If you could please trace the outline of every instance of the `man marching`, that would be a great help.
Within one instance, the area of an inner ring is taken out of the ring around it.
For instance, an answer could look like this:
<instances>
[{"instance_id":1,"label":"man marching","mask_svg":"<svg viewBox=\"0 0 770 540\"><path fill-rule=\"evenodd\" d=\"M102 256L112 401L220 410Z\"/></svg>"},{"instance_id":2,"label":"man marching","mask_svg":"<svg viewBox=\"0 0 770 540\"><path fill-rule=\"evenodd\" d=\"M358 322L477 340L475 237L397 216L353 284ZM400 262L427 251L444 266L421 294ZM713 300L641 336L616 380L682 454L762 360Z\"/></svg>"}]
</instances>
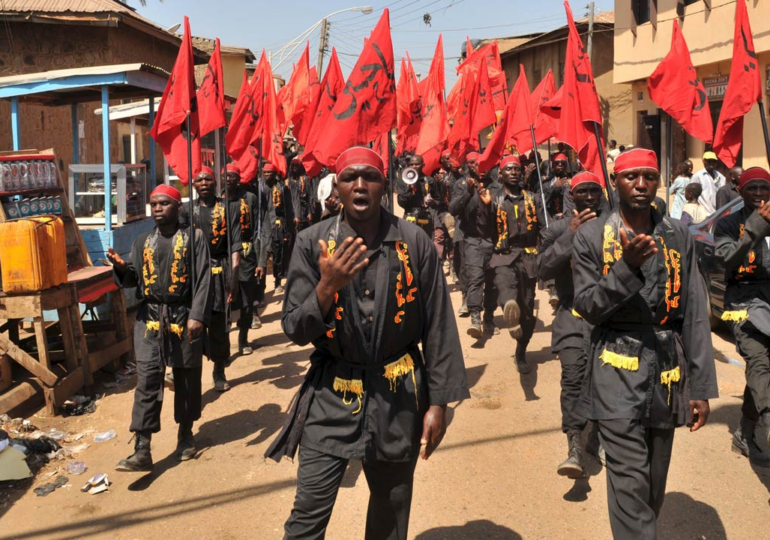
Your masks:
<instances>
[{"instance_id":1,"label":"man marching","mask_svg":"<svg viewBox=\"0 0 770 540\"><path fill-rule=\"evenodd\" d=\"M543 210L539 197L524 189L521 164L517 156L505 156L501 161L499 170L502 183L485 190L479 189L480 200L484 206L479 214L480 223L479 228L484 230L490 223L494 233L494 252L489 261L489 266L494 273L494 284L497 290L498 303L503 309L505 321L511 335L516 341L515 362L517 370L523 374L530 373L530 368L526 361L526 348L534 332L536 321L534 312L535 290L537 280L536 263L537 248L541 225L544 221Z\"/></svg>"},{"instance_id":2,"label":"man marching","mask_svg":"<svg viewBox=\"0 0 770 540\"><path fill-rule=\"evenodd\" d=\"M175 382L174 403L174 419L179 425L176 458L181 461L192 459L197 454L192 431L193 423L201 417L201 376L203 345L202 333L209 323L212 303L209 253L202 232L195 231L194 254L188 253L190 242L190 229L179 225L181 195L177 189L161 184L150 195L150 205L155 225L152 231L139 235L133 243L130 260L126 262L110 247L107 254L119 284L124 287L136 287L136 293L141 302L134 327L134 345L137 367L137 378L130 430L135 436L135 453L117 464L117 471L150 471L153 467L150 444L152 435L160 431L160 419L163 397L163 376L167 366L172 368ZM194 256L196 282L192 284L190 266Z\"/></svg>"},{"instance_id":3,"label":"man marching","mask_svg":"<svg viewBox=\"0 0 770 540\"><path fill-rule=\"evenodd\" d=\"M557 467L557 473L575 480L584 476L581 442L581 434L587 422L577 411L587 358L585 343L588 327L573 309L574 285L572 275L572 247L575 234L583 225L592 221L599 215L603 196L603 181L591 172L582 172L571 179L571 195L576 207L572 217L553 221L548 229L542 230L542 241L537 261L538 277L544 280L554 279L559 301L552 327L551 351L559 356L562 368L561 377L561 394L562 430L568 437L568 458Z\"/></svg>"},{"instance_id":4,"label":"man marching","mask_svg":"<svg viewBox=\"0 0 770 540\"><path fill-rule=\"evenodd\" d=\"M239 294L233 303L232 308L241 310L237 325L239 329L238 346L240 354L251 354L252 349L248 339L248 332L252 325L254 313L254 307L259 285L265 278L267 246L270 239L269 227L262 227L267 208L267 200L262 192L257 195L244 189L241 184L240 169L236 164L228 164L226 168L226 178L230 205L235 214L233 221L237 221L240 227L242 247L239 275Z\"/></svg>"},{"instance_id":5,"label":"man marching","mask_svg":"<svg viewBox=\"0 0 770 540\"><path fill-rule=\"evenodd\" d=\"M445 435L445 405L469 397L463 358L445 279L432 240L417 227L381 209L381 199L387 188L381 156L367 148L353 147L338 157L336 186L344 210L336 217L324 221L299 234L288 279L281 325L288 336L298 345L314 344L310 367L286 425L265 455L277 460L284 456L293 457L299 445L298 487L292 513L285 525L285 539L323 538L349 458L362 460L370 491L365 538L407 538L414 472L418 455L427 460Z\"/></svg>"},{"instance_id":6,"label":"man marching","mask_svg":"<svg viewBox=\"0 0 770 540\"><path fill-rule=\"evenodd\" d=\"M756 443L755 434L758 422L765 431L765 437L770 441L770 323L770 250L767 239L770 235L770 174L763 169L756 167L747 170L740 175L738 190L744 201L742 210L723 217L717 222L715 233L716 256L724 260L726 273L725 311L722 318L728 322L735 337L737 349L746 363L746 384L740 427L735 431L732 443L732 450L748 457L752 464L764 467L770 467L770 457Z\"/></svg>"},{"instance_id":7,"label":"man marching","mask_svg":"<svg viewBox=\"0 0 770 540\"><path fill-rule=\"evenodd\" d=\"M687 424L695 432L706 423L709 413L709 401L718 395L705 289L700 281L693 239L682 222L662 215L651 208L660 179L655 152L636 148L617 157L615 167L619 207L578 228L573 244L574 310L594 327L590 339L588 360L579 413L587 419L598 421L601 442L606 452L608 503L611 527L614 538L655 539L656 520L663 503L675 427Z\"/></svg>"},{"instance_id":8,"label":"man marching","mask_svg":"<svg viewBox=\"0 0 770 540\"><path fill-rule=\"evenodd\" d=\"M210 271L214 297L211 318L206 334L206 354L214 364L213 375L214 388L221 393L231 389L224 372L230 355L228 310L228 306L239 294L239 282L241 254L242 250L241 229L239 222L239 201L228 202L216 196L216 184L212 170L204 166L201 171L193 180L193 185L199 197L193 208L193 224L203 233L210 251L211 265ZM228 236L231 243L231 255L228 261ZM230 204L228 224L225 208L226 204Z\"/></svg>"},{"instance_id":9,"label":"man marching","mask_svg":"<svg viewBox=\"0 0 770 540\"><path fill-rule=\"evenodd\" d=\"M272 258L275 283L275 294L283 294L282 280L286 274L289 264L293 237L295 230L295 219L290 189L280 178L276 167L270 163L264 163L263 170L265 184L270 202L268 206L268 213L272 229L271 246L270 250Z\"/></svg>"}]
</instances>

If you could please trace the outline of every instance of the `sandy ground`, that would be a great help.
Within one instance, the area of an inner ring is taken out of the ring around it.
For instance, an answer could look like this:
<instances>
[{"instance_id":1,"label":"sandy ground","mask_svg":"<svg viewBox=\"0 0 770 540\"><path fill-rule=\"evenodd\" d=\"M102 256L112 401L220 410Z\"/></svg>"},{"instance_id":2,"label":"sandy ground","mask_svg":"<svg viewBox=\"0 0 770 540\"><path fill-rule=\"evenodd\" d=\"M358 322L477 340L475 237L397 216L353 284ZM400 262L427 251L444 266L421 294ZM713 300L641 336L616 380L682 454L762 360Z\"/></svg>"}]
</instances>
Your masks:
<instances>
[{"instance_id":1,"label":"sandy ground","mask_svg":"<svg viewBox=\"0 0 770 540\"><path fill-rule=\"evenodd\" d=\"M237 357L227 372L234 389L221 395L211 389L210 363L204 371L204 412L194 431L201 450L196 460L180 464L172 457L177 437L169 399L163 411L164 430L153 439L154 473L116 473L113 468L117 461L131 453L128 428L132 399L132 382L109 392L94 414L67 419L36 416L31 420L41 428L54 427L74 434L87 429L116 429L119 437L106 443L94 443L77 458L87 463L87 474L70 478L70 484L41 499L31 490L49 479L44 476L65 463L51 463L34 479L0 487L0 538L220 539L279 538L294 497L296 464L288 461L276 465L261 456L284 420L287 407L308 366L308 350L290 344L280 329L280 304L270 291L262 329L250 334L259 347L249 357ZM589 539L610 538L604 474L599 463L590 462L590 479L573 481L555 475L556 466L566 455L566 438L560 431L559 390L560 364L549 349L552 314L545 295L538 292L539 322L528 359L537 368L528 376L519 376L512 365L513 343L507 332L479 344L465 335L469 319L458 319L473 399L452 406L448 434L435 456L417 467L410 539ZM660 537L675 539L766 538L770 472L752 469L747 460L729 451L731 435L738 422L744 380L742 363L722 333L714 335L721 397L713 402L710 422L699 434L678 431L668 485L668 494L660 520ZM368 490L359 463L350 463L327 534L328 539L362 539ZM108 493L88 496L77 489L96 472L107 472L114 484ZM453 285L452 301L459 307L460 295ZM236 334L231 334L234 355Z\"/></svg>"}]
</instances>

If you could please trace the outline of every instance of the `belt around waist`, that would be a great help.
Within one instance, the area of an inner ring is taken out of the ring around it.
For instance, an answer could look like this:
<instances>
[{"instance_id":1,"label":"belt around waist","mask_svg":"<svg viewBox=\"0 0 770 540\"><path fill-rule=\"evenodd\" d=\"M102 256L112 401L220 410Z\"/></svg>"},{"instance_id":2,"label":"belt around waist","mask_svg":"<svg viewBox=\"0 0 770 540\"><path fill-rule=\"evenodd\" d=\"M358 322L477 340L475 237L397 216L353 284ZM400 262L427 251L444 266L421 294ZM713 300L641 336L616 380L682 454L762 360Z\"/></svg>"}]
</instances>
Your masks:
<instances>
[{"instance_id":1,"label":"belt around waist","mask_svg":"<svg viewBox=\"0 0 770 540\"><path fill-rule=\"evenodd\" d=\"M413 348L409 348L397 354L375 363L360 364L349 362L343 359L332 357L332 362L340 363L349 368L367 371L383 369L386 366L402 359L407 356L413 359L416 358L420 358L418 348L414 347Z\"/></svg>"}]
</instances>

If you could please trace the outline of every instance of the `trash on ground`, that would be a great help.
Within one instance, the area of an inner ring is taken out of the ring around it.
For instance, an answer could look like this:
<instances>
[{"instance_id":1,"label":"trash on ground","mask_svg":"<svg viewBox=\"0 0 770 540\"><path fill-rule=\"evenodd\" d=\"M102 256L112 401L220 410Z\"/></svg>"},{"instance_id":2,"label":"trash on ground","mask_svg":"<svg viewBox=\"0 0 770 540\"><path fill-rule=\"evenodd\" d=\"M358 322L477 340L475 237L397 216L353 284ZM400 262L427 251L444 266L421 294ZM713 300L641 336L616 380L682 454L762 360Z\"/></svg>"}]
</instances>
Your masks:
<instances>
[{"instance_id":1,"label":"trash on ground","mask_svg":"<svg viewBox=\"0 0 770 540\"><path fill-rule=\"evenodd\" d=\"M81 461L73 461L69 462L65 465L65 469L69 475L79 475L84 473L87 468L85 463Z\"/></svg>"},{"instance_id":2,"label":"trash on ground","mask_svg":"<svg viewBox=\"0 0 770 540\"><path fill-rule=\"evenodd\" d=\"M15 480L19 480L31 477L32 475L31 471L25 460L25 454L11 445L0 452L0 481Z\"/></svg>"},{"instance_id":3,"label":"trash on ground","mask_svg":"<svg viewBox=\"0 0 770 540\"><path fill-rule=\"evenodd\" d=\"M112 429L101 433L94 434L94 442L104 442L108 441L117 437L117 434L115 430Z\"/></svg>"},{"instance_id":4,"label":"trash on ground","mask_svg":"<svg viewBox=\"0 0 770 540\"><path fill-rule=\"evenodd\" d=\"M56 428L51 428L46 434L52 439L58 442L65 438L67 435L66 433L55 429Z\"/></svg>"},{"instance_id":5,"label":"trash on ground","mask_svg":"<svg viewBox=\"0 0 770 540\"><path fill-rule=\"evenodd\" d=\"M96 411L97 403L96 399L91 397L77 395L66 401L63 405L63 417L78 416L92 413Z\"/></svg>"},{"instance_id":6,"label":"trash on ground","mask_svg":"<svg viewBox=\"0 0 770 540\"><path fill-rule=\"evenodd\" d=\"M39 497L46 496L51 493L57 489L66 485L68 481L68 478L64 476L60 476L52 482L43 484L33 489L33 492Z\"/></svg>"},{"instance_id":7,"label":"trash on ground","mask_svg":"<svg viewBox=\"0 0 770 540\"><path fill-rule=\"evenodd\" d=\"M104 473L99 473L91 478L81 489L81 492L86 492L90 494L97 494L108 490L108 488L111 484L108 479L108 475Z\"/></svg>"},{"instance_id":8,"label":"trash on ground","mask_svg":"<svg viewBox=\"0 0 770 540\"><path fill-rule=\"evenodd\" d=\"M42 435L36 438L31 437L13 438L13 446L20 449L24 448L24 454L47 454L55 452L61 448L61 445L54 439L46 435Z\"/></svg>"}]
</instances>

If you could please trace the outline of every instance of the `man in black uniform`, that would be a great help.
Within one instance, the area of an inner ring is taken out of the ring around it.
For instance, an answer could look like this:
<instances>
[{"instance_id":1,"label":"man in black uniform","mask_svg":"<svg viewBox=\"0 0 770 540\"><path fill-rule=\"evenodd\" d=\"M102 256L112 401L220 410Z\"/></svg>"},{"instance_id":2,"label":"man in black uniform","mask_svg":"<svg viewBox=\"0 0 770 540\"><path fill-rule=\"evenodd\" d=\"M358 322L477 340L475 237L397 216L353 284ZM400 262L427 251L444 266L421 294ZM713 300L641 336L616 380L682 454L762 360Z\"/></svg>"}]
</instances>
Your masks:
<instances>
[{"instance_id":1,"label":"man in black uniform","mask_svg":"<svg viewBox=\"0 0 770 540\"><path fill-rule=\"evenodd\" d=\"M452 212L450 207L448 212L445 217L444 221L452 241L450 258L451 262L450 274L460 289L462 296L462 301L461 306L458 310L458 317L468 317L470 313L467 306L467 281L464 274L462 249L463 245L462 218L459 212L456 216ZM461 187L460 185L464 180L464 176L461 171L461 166L454 158L448 157L449 167L447 177L449 192L450 206L452 200L459 189L466 189L464 182Z\"/></svg>"},{"instance_id":2,"label":"man in black uniform","mask_svg":"<svg viewBox=\"0 0 770 540\"><path fill-rule=\"evenodd\" d=\"M730 326L735 338L738 351L746 362L746 384L740 426L734 433L732 450L748 457L753 464L764 467L770 466L770 457L756 443L755 435L758 421L764 430L769 430L765 434L770 442L770 288L770 249L768 245L770 228L770 173L760 168L750 168L741 175L738 188L744 202L742 209L720 219L717 223L715 233L715 255L725 262L727 288L725 294L725 311L722 317Z\"/></svg>"},{"instance_id":3,"label":"man in black uniform","mask_svg":"<svg viewBox=\"0 0 770 540\"><path fill-rule=\"evenodd\" d=\"M291 253L292 241L294 232L295 220L290 189L279 177L276 167L270 163L265 163L263 167L263 174L269 198L268 213L271 225L271 252L273 264L273 272L275 280L275 295L283 294L282 280L288 270Z\"/></svg>"},{"instance_id":4,"label":"man in black uniform","mask_svg":"<svg viewBox=\"0 0 770 540\"><path fill-rule=\"evenodd\" d=\"M716 203L715 208L720 209L731 201L741 197L741 195L738 189L739 180L744 171L742 167L738 166L729 169L727 176L727 183L716 191Z\"/></svg>"},{"instance_id":5,"label":"man in black uniform","mask_svg":"<svg viewBox=\"0 0 770 540\"><path fill-rule=\"evenodd\" d=\"M417 455L427 460L445 433L445 405L469 397L462 352L446 283L433 244L423 231L381 208L381 198L387 187L380 156L368 148L355 147L342 152L336 163L338 174L336 183L344 212L299 234L289 275L282 318L283 329L293 342L303 346L310 342L315 346L309 371L282 432L265 455L278 460L284 455L293 457L299 444L298 486L293 510L285 526L285 539L323 538L348 461L361 458L370 492L365 538L406 538Z\"/></svg>"},{"instance_id":6,"label":"man in black uniform","mask_svg":"<svg viewBox=\"0 0 770 540\"><path fill-rule=\"evenodd\" d=\"M516 341L515 362L517 370L523 374L530 373L530 368L526 361L526 349L533 334L536 323L534 308L537 277L536 260L538 241L544 218L540 197L524 189L525 182L522 176L522 169L518 156L504 156L499 168L502 185L496 184L490 189L478 190L483 207L479 213L479 229L493 228L494 253L489 260L489 267L494 274L494 281L499 305L503 308L505 321L511 335Z\"/></svg>"},{"instance_id":7,"label":"man in black uniform","mask_svg":"<svg viewBox=\"0 0 770 540\"><path fill-rule=\"evenodd\" d=\"M568 437L568 458L557 467L557 473L575 480L584 476L581 442L581 433L588 423L577 411L587 358L585 343L589 328L573 309L574 286L572 276L572 247L575 234L583 225L593 220L599 215L603 196L603 181L591 172L583 172L571 178L571 194L576 207L571 218L565 217L550 223L549 228L541 230L542 241L537 260L538 277L545 280L554 279L559 301L552 327L551 351L559 356L561 364L561 392L562 430Z\"/></svg>"},{"instance_id":8,"label":"man in black uniform","mask_svg":"<svg viewBox=\"0 0 770 540\"><path fill-rule=\"evenodd\" d=\"M235 164L227 164L226 171L229 200L238 205L234 209L240 227L242 247L239 276L239 293L231 307L241 310L237 325L239 329L238 347L241 354L251 354L252 349L248 339L248 332L253 323L254 305L260 283L264 281L265 276L267 247L270 239L270 230L262 227L268 201L262 192L259 196L242 188L239 167Z\"/></svg>"},{"instance_id":9,"label":"man in black uniform","mask_svg":"<svg viewBox=\"0 0 770 540\"><path fill-rule=\"evenodd\" d=\"M430 190L432 201L429 205L430 211L433 218L434 232L433 240L440 259L444 264L445 268L449 260L449 248L448 250L449 237L445 223L445 219L448 214L448 210L451 194L451 190L446 169L441 167L434 172L432 177L433 181L430 186Z\"/></svg>"},{"instance_id":10,"label":"man in black uniform","mask_svg":"<svg viewBox=\"0 0 770 540\"><path fill-rule=\"evenodd\" d=\"M687 424L695 432L707 422L710 400L718 395L705 289L701 283L693 240L687 228L678 220L663 216L650 207L660 181L656 155L649 150L635 149L617 157L615 167L619 207L579 228L573 242L574 310L594 327L590 338L589 353L579 413L588 419L598 421L601 442L606 452L608 500L611 529L615 538L652 539L656 537L656 520L663 503L675 427Z\"/></svg>"},{"instance_id":11,"label":"man in black uniform","mask_svg":"<svg viewBox=\"0 0 770 540\"><path fill-rule=\"evenodd\" d=\"M225 376L225 369L228 363L230 354L229 331L229 306L239 294L240 263L242 250L241 229L238 218L240 205L239 201L227 202L216 196L216 184L212 170L204 166L201 171L193 180L193 185L199 197L193 207L193 221L195 228L201 230L208 244L211 258L210 271L214 297L210 324L207 329L205 344L207 357L214 363L213 376L214 388L221 393L231 388ZM182 221L190 219L185 212ZM228 237L231 245L228 250ZM226 216L226 204L229 208Z\"/></svg>"},{"instance_id":12,"label":"man in black uniform","mask_svg":"<svg viewBox=\"0 0 770 540\"><path fill-rule=\"evenodd\" d=\"M312 221L311 196L311 183L300 161L294 158L289 165L288 177L287 181L291 192L292 208L294 214L295 234L309 226Z\"/></svg>"},{"instance_id":13,"label":"man in black uniform","mask_svg":"<svg viewBox=\"0 0 770 540\"><path fill-rule=\"evenodd\" d=\"M570 188L570 181L569 162L567 156L562 153L553 156L551 172L548 177L543 183L543 198L546 210L549 214L549 218L553 219L561 215L564 211L564 203L565 197Z\"/></svg>"},{"instance_id":14,"label":"man in black uniform","mask_svg":"<svg viewBox=\"0 0 770 540\"><path fill-rule=\"evenodd\" d=\"M468 335L479 340L484 334L491 335L500 334L493 321L496 305L495 270L489 266L493 253L494 220L486 220L480 214L484 212L484 205L479 196L480 191L498 187L486 173L480 178L477 164L478 154L468 157L468 175L456 185L450 204L450 212L458 219L462 237L463 252L462 257L462 272L466 280L467 294L467 306L471 316L471 323L467 331ZM483 324L481 315L482 307L484 311Z\"/></svg>"},{"instance_id":15,"label":"man in black uniform","mask_svg":"<svg viewBox=\"0 0 770 540\"><path fill-rule=\"evenodd\" d=\"M409 167L417 171L417 177L415 182L411 184L405 183L400 177L397 181L398 190L397 199L398 203L404 211L404 219L416 224L421 228L433 239L433 217L429 207L434 203L431 193L432 178L425 176L423 169L425 164L422 156L416 155L409 158Z\"/></svg>"},{"instance_id":16,"label":"man in black uniform","mask_svg":"<svg viewBox=\"0 0 770 540\"><path fill-rule=\"evenodd\" d=\"M190 245L190 229L179 225L181 195L177 189L161 184L150 195L150 206L156 226L152 231L139 235L133 243L130 260L126 262L111 247L106 255L113 265L117 282L124 287L136 287L137 297L141 300L134 327L134 345L137 367L137 378L130 430L135 434L135 453L117 464L117 471L150 471L153 467L150 445L152 434L160 431L160 418L163 396L163 376L167 366L172 368L175 382L174 403L174 419L179 425L176 458L182 461L191 459L197 454L192 431L193 423L201 417L201 376L204 328L210 321L212 298L208 247L200 231L195 231L194 254L188 253ZM196 279L192 284L189 264L194 260Z\"/></svg>"}]
</instances>

